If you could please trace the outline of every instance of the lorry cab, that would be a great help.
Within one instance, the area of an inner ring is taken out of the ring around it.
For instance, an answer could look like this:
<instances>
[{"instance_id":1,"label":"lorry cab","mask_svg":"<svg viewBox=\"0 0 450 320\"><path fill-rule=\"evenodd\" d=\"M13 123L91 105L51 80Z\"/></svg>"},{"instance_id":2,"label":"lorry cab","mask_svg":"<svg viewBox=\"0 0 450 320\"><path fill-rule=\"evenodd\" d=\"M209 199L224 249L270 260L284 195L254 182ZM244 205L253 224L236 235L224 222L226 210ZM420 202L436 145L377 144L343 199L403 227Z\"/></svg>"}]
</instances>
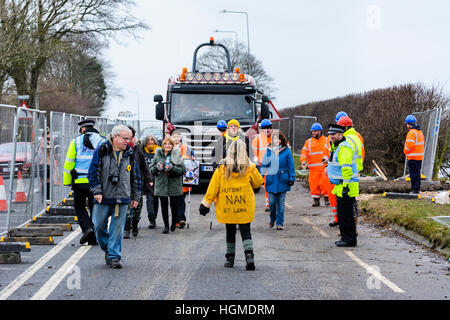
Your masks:
<instances>
[{"instance_id":1,"label":"lorry cab","mask_svg":"<svg viewBox=\"0 0 450 320\"><path fill-rule=\"evenodd\" d=\"M209 43L200 44L195 51L192 72L183 67L182 73L175 77L171 77L168 83L165 103L161 95L157 95L153 98L156 103L156 119L163 121L163 133L169 132L174 127L183 134L182 140L193 150L196 160L200 161L200 183L208 182L214 170L211 154L217 141L221 134L216 127L218 121L235 119L239 121L241 130L245 132L260 119L269 118L268 98L261 95L257 88L254 78L250 75L241 73L239 67L231 71L230 57L227 48L221 44L215 44L212 37ZM227 54L228 69L216 72L198 72L196 65L197 53L200 48L205 46L221 46Z\"/></svg>"}]
</instances>

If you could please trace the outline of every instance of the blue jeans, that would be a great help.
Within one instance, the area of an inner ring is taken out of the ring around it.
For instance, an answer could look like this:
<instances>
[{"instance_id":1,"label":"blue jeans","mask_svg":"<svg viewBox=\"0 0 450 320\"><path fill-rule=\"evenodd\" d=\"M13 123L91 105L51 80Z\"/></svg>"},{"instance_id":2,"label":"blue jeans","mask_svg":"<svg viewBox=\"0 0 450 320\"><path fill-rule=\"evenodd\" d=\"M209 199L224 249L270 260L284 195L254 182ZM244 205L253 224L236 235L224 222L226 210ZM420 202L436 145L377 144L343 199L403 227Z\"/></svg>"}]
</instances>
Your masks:
<instances>
[{"instance_id":1,"label":"blue jeans","mask_svg":"<svg viewBox=\"0 0 450 320\"><path fill-rule=\"evenodd\" d=\"M277 227L278 226L283 226L284 222L285 200L286 196L286 192L278 193L272 193L268 192L269 197L270 219L271 222L276 222Z\"/></svg>"},{"instance_id":2,"label":"blue jeans","mask_svg":"<svg viewBox=\"0 0 450 320\"><path fill-rule=\"evenodd\" d=\"M119 205L119 216L115 218L115 205L104 205L95 203L94 205L92 218L95 230L97 241L101 248L107 255L108 259L121 259L122 241L123 234L126 218L128 204L123 204ZM107 227L108 223L108 219L111 215L111 219L109 231Z\"/></svg>"}]
</instances>

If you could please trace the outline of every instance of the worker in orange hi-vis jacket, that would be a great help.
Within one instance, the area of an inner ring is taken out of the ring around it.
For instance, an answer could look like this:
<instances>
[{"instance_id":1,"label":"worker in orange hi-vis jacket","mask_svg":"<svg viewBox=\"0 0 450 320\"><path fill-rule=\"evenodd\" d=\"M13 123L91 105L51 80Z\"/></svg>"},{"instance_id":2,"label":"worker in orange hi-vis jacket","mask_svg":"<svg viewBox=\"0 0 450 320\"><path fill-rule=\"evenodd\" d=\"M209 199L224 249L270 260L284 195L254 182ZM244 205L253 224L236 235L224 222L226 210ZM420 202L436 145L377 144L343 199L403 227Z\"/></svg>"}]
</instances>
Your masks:
<instances>
[{"instance_id":1,"label":"worker in orange hi-vis jacket","mask_svg":"<svg viewBox=\"0 0 450 320\"><path fill-rule=\"evenodd\" d=\"M253 138L252 143L252 147L255 158L254 160L259 171L261 172L261 163L267 150L267 149L271 142L272 132L272 122L268 119L263 119L260 124L261 132ZM265 190L266 207L265 211L269 211L269 201L268 194ZM266 175L264 175L264 190L266 187Z\"/></svg>"},{"instance_id":2,"label":"worker in orange hi-vis jacket","mask_svg":"<svg viewBox=\"0 0 450 320\"><path fill-rule=\"evenodd\" d=\"M324 150L326 147L326 139L322 134L323 127L318 123L314 123L311 128L312 137L307 140L306 141L301 151L300 161L302 168L308 167L309 171L309 179L310 193L314 201L312 205L314 207L320 206L320 197L323 196L326 207L330 205L329 200L329 195L330 183L324 171L325 166L323 162Z\"/></svg>"},{"instance_id":3,"label":"worker in orange hi-vis jacket","mask_svg":"<svg viewBox=\"0 0 450 320\"><path fill-rule=\"evenodd\" d=\"M422 162L424 157L425 143L424 135L420 128L416 118L414 115L408 115L405 119L405 123L408 129L408 133L406 137L404 148L404 154L406 155L408 168L409 168L411 183L412 191L409 193L419 194L421 185L421 172Z\"/></svg>"}]
</instances>

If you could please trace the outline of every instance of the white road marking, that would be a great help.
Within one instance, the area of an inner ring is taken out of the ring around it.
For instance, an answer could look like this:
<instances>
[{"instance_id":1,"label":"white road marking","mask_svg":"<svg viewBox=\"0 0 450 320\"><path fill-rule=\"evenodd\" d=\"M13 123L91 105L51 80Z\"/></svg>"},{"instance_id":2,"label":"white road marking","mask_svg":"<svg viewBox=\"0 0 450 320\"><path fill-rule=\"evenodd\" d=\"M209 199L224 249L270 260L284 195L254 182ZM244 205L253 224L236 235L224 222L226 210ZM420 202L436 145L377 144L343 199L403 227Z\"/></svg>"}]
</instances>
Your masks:
<instances>
[{"instance_id":1,"label":"white road marking","mask_svg":"<svg viewBox=\"0 0 450 320\"><path fill-rule=\"evenodd\" d=\"M313 224L309 219L310 218L305 217L301 218L307 223L316 231L326 238L329 238L329 235L324 231L318 227Z\"/></svg>"},{"instance_id":2,"label":"white road marking","mask_svg":"<svg viewBox=\"0 0 450 320\"><path fill-rule=\"evenodd\" d=\"M30 300L45 300L54 290L65 277L73 268L78 262L89 250L93 246L81 246L66 262L35 294Z\"/></svg>"},{"instance_id":3,"label":"white road marking","mask_svg":"<svg viewBox=\"0 0 450 320\"><path fill-rule=\"evenodd\" d=\"M383 275L373 268L357 257L353 252L349 251L345 251L345 252L352 260L356 262L364 268L367 272L372 274L375 277L386 285L394 291L394 292L399 293L405 293L405 291L404 291L389 280L383 276Z\"/></svg>"},{"instance_id":4,"label":"white road marking","mask_svg":"<svg viewBox=\"0 0 450 320\"><path fill-rule=\"evenodd\" d=\"M20 275L0 292L0 300L6 300L10 296L29 279L40 269L51 259L57 254L68 244L74 239L81 233L80 226L69 235L65 238L52 249L36 262L29 268Z\"/></svg>"}]
</instances>

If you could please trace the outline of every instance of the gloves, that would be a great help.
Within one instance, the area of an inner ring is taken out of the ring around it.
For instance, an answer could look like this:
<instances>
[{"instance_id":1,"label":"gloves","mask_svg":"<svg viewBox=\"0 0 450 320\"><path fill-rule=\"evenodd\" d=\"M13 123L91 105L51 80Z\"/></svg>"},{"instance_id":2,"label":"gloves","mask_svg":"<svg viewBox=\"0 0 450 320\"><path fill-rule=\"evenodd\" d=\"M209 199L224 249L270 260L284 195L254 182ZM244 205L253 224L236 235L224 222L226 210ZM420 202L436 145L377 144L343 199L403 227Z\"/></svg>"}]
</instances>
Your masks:
<instances>
[{"instance_id":1,"label":"gloves","mask_svg":"<svg viewBox=\"0 0 450 320\"><path fill-rule=\"evenodd\" d=\"M158 163L157 166L158 171L163 171L164 169L164 167L162 163Z\"/></svg>"},{"instance_id":2,"label":"gloves","mask_svg":"<svg viewBox=\"0 0 450 320\"><path fill-rule=\"evenodd\" d=\"M206 216L207 213L209 213L210 209L206 207L202 204L200 204L200 206L199 210L201 215Z\"/></svg>"},{"instance_id":3,"label":"gloves","mask_svg":"<svg viewBox=\"0 0 450 320\"><path fill-rule=\"evenodd\" d=\"M290 180L289 182L289 186L293 186L295 182L294 180Z\"/></svg>"},{"instance_id":4,"label":"gloves","mask_svg":"<svg viewBox=\"0 0 450 320\"><path fill-rule=\"evenodd\" d=\"M348 196L351 197L355 197L359 195L359 184L356 182L352 183L349 183L348 188L349 189Z\"/></svg>"},{"instance_id":5,"label":"gloves","mask_svg":"<svg viewBox=\"0 0 450 320\"><path fill-rule=\"evenodd\" d=\"M171 163L168 164L170 165L166 165L164 169L165 169L166 172L172 171L170 170L173 168L173 164Z\"/></svg>"}]
</instances>

